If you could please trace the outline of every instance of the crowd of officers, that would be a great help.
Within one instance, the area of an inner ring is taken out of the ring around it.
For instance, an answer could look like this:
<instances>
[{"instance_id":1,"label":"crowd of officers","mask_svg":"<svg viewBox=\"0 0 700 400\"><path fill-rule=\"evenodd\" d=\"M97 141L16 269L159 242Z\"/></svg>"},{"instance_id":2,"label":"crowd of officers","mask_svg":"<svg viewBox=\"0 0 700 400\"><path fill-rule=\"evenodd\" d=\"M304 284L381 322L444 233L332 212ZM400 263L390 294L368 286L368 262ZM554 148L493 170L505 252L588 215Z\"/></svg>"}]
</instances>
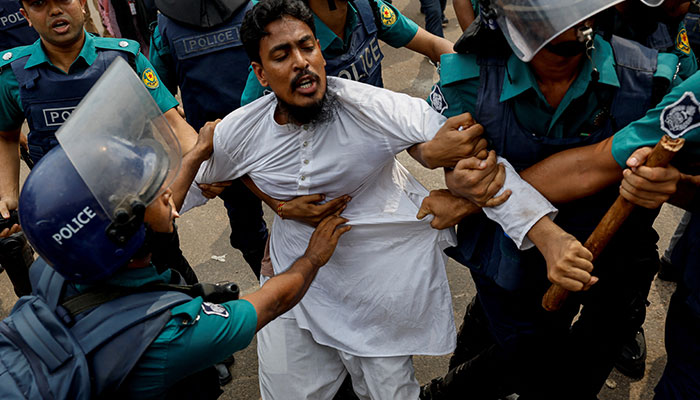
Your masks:
<instances>
[{"instance_id":1,"label":"crowd of officers","mask_svg":"<svg viewBox=\"0 0 700 400\"><path fill-rule=\"evenodd\" d=\"M650 285L659 268L658 236L651 225L661 205L675 190L663 188L667 195L635 189L633 176L618 190L623 168L636 165L628 159L631 150L652 144L662 136L659 119L676 109L680 101L700 115L700 104L690 92L700 96L693 39L699 37L698 4L690 1L601 1L598 14L584 15L538 47L519 46L518 30L536 31L544 16L576 11L576 2L502 1L514 8L521 24L498 28L491 1L454 2L461 27L467 31L456 45L419 27L387 0L307 0L315 21L315 33L326 61L326 74L382 87L382 51L378 41L419 52L439 66L440 77L427 99L435 111L449 117L468 112L483 126L491 147L510 162L523 177L560 209L555 222L583 243L620 191L648 209L635 211L596 262L591 285L568 285L578 292L556 314L543 310L540 300L553 278L538 249L519 251L500 227L480 214L442 220L435 209L435 223L443 229L458 223L459 245L446 253L470 269L478 292L467 308L447 374L422 387L421 399L500 399L517 392L521 399L568 398L594 399L614 366L636 378L644 375L644 338L642 328ZM149 55L141 54L138 43L127 39L102 38L83 31L85 0L2 0L0 17L2 54L0 66L0 213L4 219L19 207L19 146L25 148L32 166L58 144L55 133L111 63L118 58L125 60L142 80L186 150L194 146L193 132L266 94L253 71L239 36L243 18L259 1L155 1L160 11L152 29ZM655 393L658 399L700 399L700 267L698 219L691 213L669 260L679 286L671 301L666 329L668 365ZM240 250L256 277L272 275L265 253L268 231L263 218L261 199L286 218L321 218L341 208L345 199L321 205L317 196L306 196L284 203L267 197L245 178L201 187L206 196L223 198L231 227L230 245ZM160 272L173 268L191 285L198 279L180 251L176 230L154 250L152 262ZM691 142L674 164L679 170L638 178L637 183L662 186L680 178L692 182L695 163ZM687 135L692 143L699 115L663 130ZM547 157L581 147L575 164L556 164ZM11 277L19 296L28 294L27 278L13 271ZM564 340L577 354L551 353ZM4 237L21 234L16 224L0 233ZM447 171L446 182L460 180L460 174ZM624 143L611 138L625 128ZM534 8L546 3L550 5L545 13ZM433 2L420 2L433 14ZM29 127L27 139L21 129L25 120ZM337 396L355 397L349 390ZM697 201L685 203L690 212ZM183 112L178 112L178 90ZM571 177L580 177L573 189Z\"/></svg>"}]
</instances>

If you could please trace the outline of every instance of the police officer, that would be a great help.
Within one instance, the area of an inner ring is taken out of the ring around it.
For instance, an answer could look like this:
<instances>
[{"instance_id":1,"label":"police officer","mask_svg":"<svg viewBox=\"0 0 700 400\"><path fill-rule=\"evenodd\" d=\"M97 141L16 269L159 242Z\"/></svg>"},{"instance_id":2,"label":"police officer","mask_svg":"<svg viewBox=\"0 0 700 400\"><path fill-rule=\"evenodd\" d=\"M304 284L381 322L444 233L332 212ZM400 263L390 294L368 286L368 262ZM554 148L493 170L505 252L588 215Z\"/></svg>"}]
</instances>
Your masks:
<instances>
[{"instance_id":1,"label":"police officer","mask_svg":"<svg viewBox=\"0 0 700 400\"><path fill-rule=\"evenodd\" d=\"M196 134L179 115L174 108L178 103L160 83L157 75L146 58L138 53L138 46L134 41L95 37L84 30L84 14L85 0L58 1L49 0L40 2L24 2L20 11L40 36L40 40L31 45L12 49L3 53L0 65L0 105L0 158L5 166L0 173L0 215L9 218L9 211L17 208L19 168L17 149L20 127L26 118L29 126L29 153L33 161L38 162L56 143L55 132L65 121L82 98L115 58L124 58L138 74L180 139L185 152L192 147L196 139ZM4 236L20 231L19 225L15 225L10 229L0 233ZM187 264L184 272L187 277L197 280Z\"/></svg>"},{"instance_id":2,"label":"police officer","mask_svg":"<svg viewBox=\"0 0 700 400\"><path fill-rule=\"evenodd\" d=\"M650 48L655 49L662 53L670 53L676 55L679 60L678 76L682 79L686 79L698 70L697 61L690 42L690 36L685 24L684 19L690 4L690 0L669 0L655 6L650 6L639 0L633 0L624 2L608 10L600 19L606 21L602 24L607 26L603 29L618 36L636 41Z\"/></svg>"},{"instance_id":3,"label":"police officer","mask_svg":"<svg viewBox=\"0 0 700 400\"><path fill-rule=\"evenodd\" d=\"M452 43L443 38L430 34L400 13L395 7L380 0L310 0L306 2L313 11L317 37L327 64L326 71L328 75L341 77L383 87L381 64L383 56L377 40L381 40L394 47L404 47L422 54L429 58L434 62L438 62L441 54L452 52ZM242 106L264 95L264 90L251 70L241 101Z\"/></svg>"},{"instance_id":4,"label":"police officer","mask_svg":"<svg viewBox=\"0 0 700 400\"><path fill-rule=\"evenodd\" d=\"M205 122L221 118L239 107L242 92L246 82L249 62L239 36L239 30L244 15L252 6L250 1L232 0L221 3L211 0L182 2L157 1L160 12L151 40L150 60L168 88L175 94L180 87L186 120L197 130L203 126ZM261 201L239 180L234 181L221 193L229 218L231 229L230 242L233 247L239 249L258 278L268 232L262 215Z\"/></svg>"},{"instance_id":5,"label":"police officer","mask_svg":"<svg viewBox=\"0 0 700 400\"><path fill-rule=\"evenodd\" d=\"M607 15L600 18L608 18L606 30L611 30L616 35L636 41L652 49L656 49L661 53L669 53L678 57L678 77L684 80L697 71L697 61L689 39L691 37L685 26L684 18L690 4L688 0L669 0L657 5L651 6L637 0L624 2L606 10ZM645 320L646 308L639 308L637 315L632 316L639 324L624 345L620 356L614 365L620 372L634 379L641 379L645 373L646 349L646 341L642 324ZM657 96L663 95L667 89L662 86L657 88ZM663 81L657 81L656 84L664 85Z\"/></svg>"},{"instance_id":6,"label":"police officer","mask_svg":"<svg viewBox=\"0 0 700 400\"><path fill-rule=\"evenodd\" d=\"M528 178L527 168L558 151L603 140L630 122L640 118L652 104L652 89L655 76L672 82L678 58L657 58L657 52L621 38L613 37L609 43L593 33L586 18L619 2L613 1L571 1L557 3L556 7L534 0L504 2L494 7L498 25L513 50L514 55L446 55L442 57L440 82L429 96L434 108L448 116L469 110L483 126L497 152L506 158ZM525 398L594 398L611 369L614 355L619 353L624 337L621 333L629 322L622 318L644 303L647 291L656 269L656 234L651 227L654 215L636 215L625 227L597 262L598 277L560 277L534 253L518 252L505 246L501 229L470 218L459 232L460 244L451 255L471 268L481 302L497 347L491 359L504 360L491 376L501 377L504 370L512 369L517 391ZM617 195L615 188L561 206L556 222L583 242ZM545 270L553 281L576 290L593 287L557 314L547 314L540 306L541 297L549 284ZM557 203L570 200L566 188L548 186L546 182L536 188ZM460 188L467 171L455 171L447 174L448 187L458 194L470 195ZM484 397L478 390L498 386L498 381L485 379L470 388ZM581 303L585 304L582 316L568 333L571 322ZM576 353L576 361L568 357Z\"/></svg>"},{"instance_id":7,"label":"police officer","mask_svg":"<svg viewBox=\"0 0 700 400\"><path fill-rule=\"evenodd\" d=\"M66 280L59 304L69 296L90 292L135 288L173 281L174 274L169 270L159 274L150 262L149 237L154 232L171 232L174 228L173 189L187 188L200 163L211 155L214 124L208 125L194 148L182 160L182 175L176 176L182 157L178 140L127 63L118 61L106 73L97 90L90 92L57 138L61 145L49 152L27 178L20 200L21 222L29 239L42 257L34 274L38 295L46 294L56 278L45 280L52 268ZM88 357L94 397L102 397L108 389L109 395L127 398L217 398L221 392L215 382L209 386L200 373L228 354L246 347L259 329L297 303L304 294L319 269L330 257L340 236L351 228L339 226L347 220L334 215L323 221L312 237L307 252L284 273L270 279L263 288L238 300L213 304L200 297L181 299L166 312L140 323L141 328L122 331ZM118 299L122 313L143 312L139 297L132 295ZM122 351L125 342L130 344L130 352ZM80 322L84 314L78 313L75 317Z\"/></svg>"}]
</instances>

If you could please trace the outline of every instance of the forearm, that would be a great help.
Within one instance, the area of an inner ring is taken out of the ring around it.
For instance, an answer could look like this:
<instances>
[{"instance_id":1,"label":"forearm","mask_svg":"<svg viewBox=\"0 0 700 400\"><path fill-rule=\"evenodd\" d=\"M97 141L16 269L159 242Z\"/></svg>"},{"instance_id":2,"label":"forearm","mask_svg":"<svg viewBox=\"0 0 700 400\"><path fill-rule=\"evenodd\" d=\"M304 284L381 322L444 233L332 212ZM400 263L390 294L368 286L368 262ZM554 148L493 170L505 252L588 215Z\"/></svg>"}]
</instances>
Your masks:
<instances>
[{"instance_id":1,"label":"forearm","mask_svg":"<svg viewBox=\"0 0 700 400\"><path fill-rule=\"evenodd\" d=\"M181 117L175 108L172 108L165 112L164 116L173 130L179 141L183 154L187 153L194 148L197 141L197 134L193 128Z\"/></svg>"},{"instance_id":2,"label":"forearm","mask_svg":"<svg viewBox=\"0 0 700 400\"><path fill-rule=\"evenodd\" d=\"M270 207L274 211L276 211L280 203L278 200L274 199L261 191L248 175L246 175L240 178L249 190Z\"/></svg>"},{"instance_id":3,"label":"forearm","mask_svg":"<svg viewBox=\"0 0 700 400\"><path fill-rule=\"evenodd\" d=\"M474 10L470 1L471 0L453 0L453 6L460 26L463 31L467 29L475 19Z\"/></svg>"},{"instance_id":4,"label":"forearm","mask_svg":"<svg viewBox=\"0 0 700 400\"><path fill-rule=\"evenodd\" d=\"M263 285L261 289L242 298L252 303L255 308L258 315L257 330L261 329L265 325L297 304L305 294L316 275L320 267L314 266L312 262L306 257L301 257L286 271L271 278Z\"/></svg>"},{"instance_id":5,"label":"forearm","mask_svg":"<svg viewBox=\"0 0 700 400\"><path fill-rule=\"evenodd\" d=\"M521 177L535 188L551 202L555 204L568 202L591 195L612 184L617 183L622 179L622 169L615 161L611 153L612 137L604 141L592 145L571 149L555 154L520 172Z\"/></svg>"},{"instance_id":6,"label":"forearm","mask_svg":"<svg viewBox=\"0 0 700 400\"><path fill-rule=\"evenodd\" d=\"M171 185L171 189L173 193L172 197L176 210L180 211L183 205L185 199L193 181L202 163L209 157L207 154L203 154L195 148L183 156L180 170L176 178Z\"/></svg>"},{"instance_id":7,"label":"forearm","mask_svg":"<svg viewBox=\"0 0 700 400\"><path fill-rule=\"evenodd\" d=\"M0 200L6 200L15 204L18 198L19 190L19 129L14 131L10 131L0 132L0 158L3 166L0 170Z\"/></svg>"},{"instance_id":8,"label":"forearm","mask_svg":"<svg viewBox=\"0 0 700 400\"><path fill-rule=\"evenodd\" d=\"M428 142L416 144L407 149L408 154L418 162L425 167L429 169L433 169L436 167L432 165L430 158L429 151L430 153Z\"/></svg>"},{"instance_id":9,"label":"forearm","mask_svg":"<svg viewBox=\"0 0 700 400\"><path fill-rule=\"evenodd\" d=\"M441 54L454 53L453 47L453 43L446 39L434 35L419 27L418 30L413 38L405 47L409 49L424 55L429 58L435 63L439 63Z\"/></svg>"}]
</instances>

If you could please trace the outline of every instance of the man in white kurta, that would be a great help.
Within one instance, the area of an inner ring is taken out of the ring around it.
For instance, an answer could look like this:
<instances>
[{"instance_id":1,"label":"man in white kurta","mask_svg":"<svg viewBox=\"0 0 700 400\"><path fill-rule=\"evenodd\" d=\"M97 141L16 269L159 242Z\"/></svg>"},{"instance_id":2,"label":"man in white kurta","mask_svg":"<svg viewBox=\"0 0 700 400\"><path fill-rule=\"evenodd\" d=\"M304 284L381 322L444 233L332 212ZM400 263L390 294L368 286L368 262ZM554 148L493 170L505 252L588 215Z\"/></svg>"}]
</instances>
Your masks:
<instances>
[{"instance_id":1,"label":"man in white kurta","mask_svg":"<svg viewBox=\"0 0 700 400\"><path fill-rule=\"evenodd\" d=\"M455 328L442 248L455 244L453 230L432 230L429 219L417 220L416 216L422 200L428 193L395 158L396 154L418 143L429 142L446 120L423 100L347 80L328 77L329 90L335 94L338 103L332 119L324 123L299 126L294 124L279 125L273 118L278 99L271 94L230 114L215 128L213 157L200 168L196 181L201 183L225 181L248 174L261 190L275 199L288 200L301 195L324 193L329 200L349 193L352 198L343 214L354 228L344 235L328 264L320 270L305 297L284 317L294 320L299 329L307 331L316 343L357 357L384 357L449 354L455 346ZM314 228L296 221L276 217L272 226L270 253L275 273L283 272L304 253ZM505 186L510 189L522 186L500 209L513 202L532 204L531 224L555 210L535 190L517 179L517 174L509 173ZM281 376L300 370L282 365L285 361L261 351L261 370L269 358L270 368L282 371ZM512 237L522 243L530 223L511 225ZM188 196L185 209L203 199L194 185ZM316 381L318 376L308 376L308 382Z\"/></svg>"},{"instance_id":2,"label":"man in white kurta","mask_svg":"<svg viewBox=\"0 0 700 400\"><path fill-rule=\"evenodd\" d=\"M215 127L212 157L200 167L195 182L210 183L234 179L247 174L263 193L277 200L289 200L299 196L322 193L328 200L348 194L353 197L342 214L353 228L343 236L329 262L321 269L300 304L261 330L258 336L261 392L263 399L331 399L349 372L357 395L363 399L416 399L420 390L413 372L412 355L448 355L455 346L455 328L442 248L456 243L453 230L432 230L429 219L416 220L420 204L429 193L395 160L395 155L405 149L425 166L445 165L435 158L454 156L469 157L472 150L463 151L462 134L448 124L425 101L364 84L325 76L323 57L313 32L313 17L304 3L297 0L263 0L246 15L240 33L258 79L275 92L235 111ZM553 207L510 168L503 187L514 192L508 201L487 211L519 245L528 246L524 236L537 221L555 211ZM270 254L275 273L283 272L304 253L314 228L293 220L275 217L272 227ZM205 200L195 184L185 200L185 210ZM311 118L308 110L323 110Z\"/></svg>"}]
</instances>

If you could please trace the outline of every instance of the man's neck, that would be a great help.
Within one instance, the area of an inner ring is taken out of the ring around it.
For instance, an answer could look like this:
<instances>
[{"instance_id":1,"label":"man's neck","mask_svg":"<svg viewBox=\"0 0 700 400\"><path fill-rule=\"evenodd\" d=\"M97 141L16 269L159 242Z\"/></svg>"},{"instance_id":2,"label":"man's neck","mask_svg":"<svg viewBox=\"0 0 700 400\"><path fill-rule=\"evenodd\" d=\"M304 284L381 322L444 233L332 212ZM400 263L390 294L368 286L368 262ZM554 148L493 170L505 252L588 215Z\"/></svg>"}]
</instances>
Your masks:
<instances>
[{"instance_id":1,"label":"man's neck","mask_svg":"<svg viewBox=\"0 0 700 400\"><path fill-rule=\"evenodd\" d=\"M562 100L571 85L575 80L579 74L584 62L585 55L581 54L573 57L562 57L550 52L543 48L529 63L542 93L545 97L550 106L556 109Z\"/></svg>"},{"instance_id":2,"label":"man's neck","mask_svg":"<svg viewBox=\"0 0 700 400\"><path fill-rule=\"evenodd\" d=\"M330 10L328 0L310 0L309 5L316 16L324 22L341 40L345 40L345 27L347 18L348 6L348 1L344 0L335 1L336 6L336 10Z\"/></svg>"},{"instance_id":3,"label":"man's neck","mask_svg":"<svg viewBox=\"0 0 700 400\"><path fill-rule=\"evenodd\" d=\"M86 39L84 30L81 34L80 38L70 45L62 46L56 46L42 39L42 44L45 52L53 65L67 73L68 73L71 65L76 60L82 49Z\"/></svg>"}]
</instances>

